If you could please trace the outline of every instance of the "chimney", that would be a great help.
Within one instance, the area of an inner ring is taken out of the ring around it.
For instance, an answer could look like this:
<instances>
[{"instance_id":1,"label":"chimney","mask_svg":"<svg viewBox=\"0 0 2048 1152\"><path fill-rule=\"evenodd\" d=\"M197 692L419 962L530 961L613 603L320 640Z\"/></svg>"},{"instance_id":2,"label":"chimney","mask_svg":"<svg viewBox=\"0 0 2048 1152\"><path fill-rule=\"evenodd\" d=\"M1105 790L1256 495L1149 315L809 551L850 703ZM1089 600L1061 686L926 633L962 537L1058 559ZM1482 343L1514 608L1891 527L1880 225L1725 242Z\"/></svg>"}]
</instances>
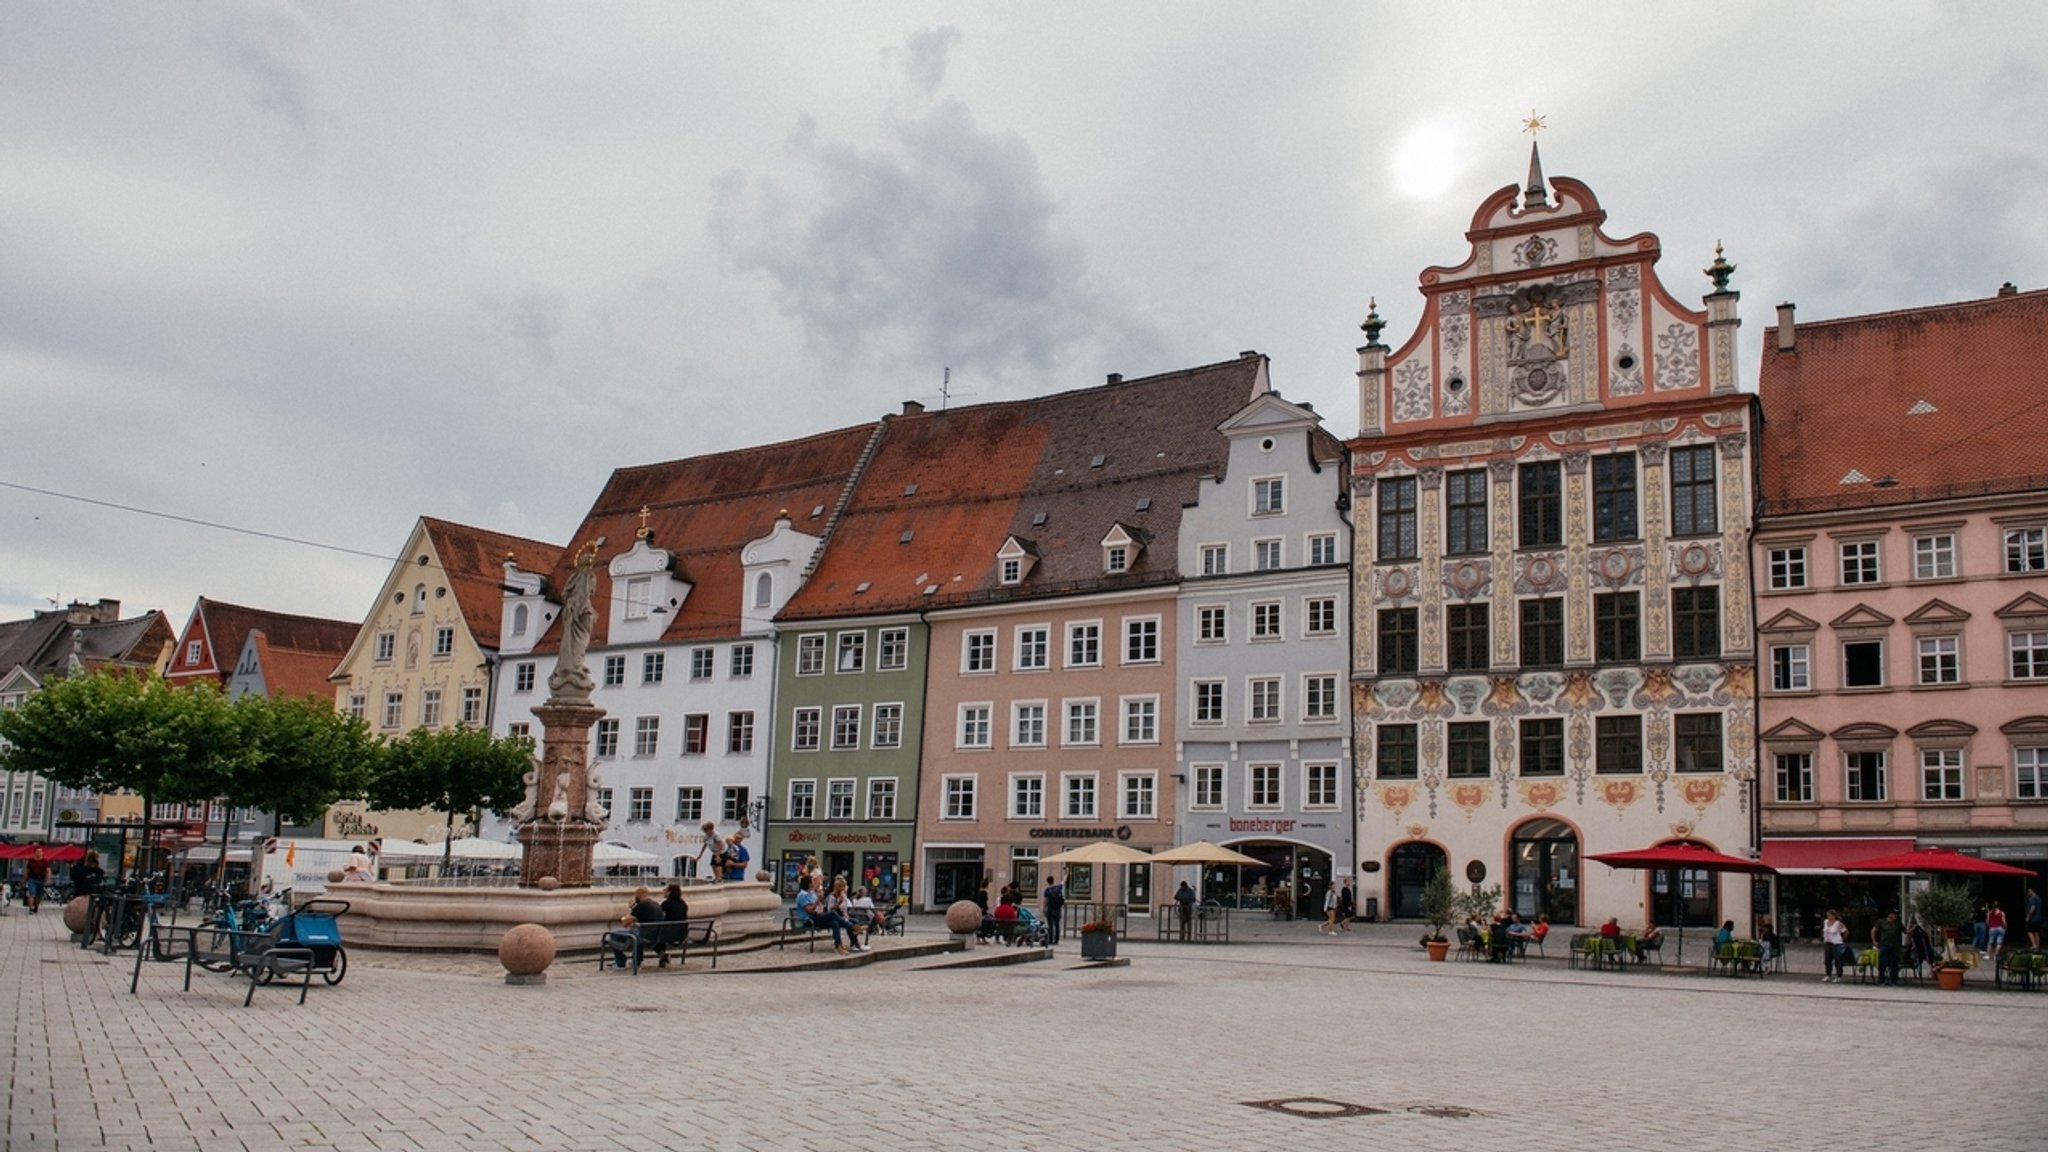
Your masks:
<instances>
[{"instance_id":1,"label":"chimney","mask_svg":"<svg viewBox=\"0 0 2048 1152\"><path fill-rule=\"evenodd\" d=\"M2002 284L1997 293L1999 297L2013 296L2018 294L2018 290L2015 284L2011 281L2007 281Z\"/></svg>"},{"instance_id":2,"label":"chimney","mask_svg":"<svg viewBox=\"0 0 2048 1152\"><path fill-rule=\"evenodd\" d=\"M1123 376L1121 373L1113 372L1106 375L1106 383L1110 385L1119 384L1123 382Z\"/></svg>"},{"instance_id":3,"label":"chimney","mask_svg":"<svg viewBox=\"0 0 2048 1152\"><path fill-rule=\"evenodd\" d=\"M1777 305L1778 319L1776 345L1777 351L1781 353L1796 353L1796 338L1794 318L1795 305L1789 301Z\"/></svg>"},{"instance_id":4,"label":"chimney","mask_svg":"<svg viewBox=\"0 0 2048 1152\"><path fill-rule=\"evenodd\" d=\"M920 402L913 400L907 400L902 403L902 415L914 415L923 413L925 409L924 405Z\"/></svg>"},{"instance_id":5,"label":"chimney","mask_svg":"<svg viewBox=\"0 0 2048 1152\"><path fill-rule=\"evenodd\" d=\"M102 598L95 604L74 600L66 609L68 622L74 624L92 624L116 622L119 618L120 600Z\"/></svg>"}]
</instances>

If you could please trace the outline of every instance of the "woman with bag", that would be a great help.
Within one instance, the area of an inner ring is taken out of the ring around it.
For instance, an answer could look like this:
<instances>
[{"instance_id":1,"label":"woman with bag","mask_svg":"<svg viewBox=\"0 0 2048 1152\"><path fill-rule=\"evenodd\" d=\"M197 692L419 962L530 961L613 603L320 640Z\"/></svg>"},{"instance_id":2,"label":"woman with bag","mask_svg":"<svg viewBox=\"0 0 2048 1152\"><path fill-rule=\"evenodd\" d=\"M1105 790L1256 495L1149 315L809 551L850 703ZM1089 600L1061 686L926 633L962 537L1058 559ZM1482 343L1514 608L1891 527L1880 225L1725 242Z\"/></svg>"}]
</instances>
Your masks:
<instances>
[{"instance_id":1,"label":"woman with bag","mask_svg":"<svg viewBox=\"0 0 2048 1152\"><path fill-rule=\"evenodd\" d=\"M1821 982L1840 983L1850 959L1846 925L1839 918L1835 910L1828 909L1822 931L1823 943L1824 975Z\"/></svg>"}]
</instances>

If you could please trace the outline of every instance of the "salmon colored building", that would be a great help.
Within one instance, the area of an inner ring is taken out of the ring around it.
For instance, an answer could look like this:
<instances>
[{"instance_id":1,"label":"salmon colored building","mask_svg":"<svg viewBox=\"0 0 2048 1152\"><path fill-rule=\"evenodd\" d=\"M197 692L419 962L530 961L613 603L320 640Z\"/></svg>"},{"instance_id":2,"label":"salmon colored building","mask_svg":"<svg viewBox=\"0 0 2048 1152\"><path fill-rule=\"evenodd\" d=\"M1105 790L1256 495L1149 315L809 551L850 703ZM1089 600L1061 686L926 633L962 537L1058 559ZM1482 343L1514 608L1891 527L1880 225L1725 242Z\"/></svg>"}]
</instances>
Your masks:
<instances>
[{"instance_id":1,"label":"salmon colored building","mask_svg":"<svg viewBox=\"0 0 2048 1152\"><path fill-rule=\"evenodd\" d=\"M1861 881L1827 874L1832 865L1914 847L1943 846L2048 873L2048 455L2048 291L2017 292L2010 286L1992 298L1836 320L1797 322L1790 304L1765 336L1760 391L1766 416L1762 515L1753 558L1759 581L1761 720L1765 775L1764 860L1792 873L1779 884L1778 904L1788 926L1813 935L1827 906L1845 905L1859 919L1898 905L1898 880ZM2018 921L2025 884L2000 880L1984 887Z\"/></svg>"}]
</instances>

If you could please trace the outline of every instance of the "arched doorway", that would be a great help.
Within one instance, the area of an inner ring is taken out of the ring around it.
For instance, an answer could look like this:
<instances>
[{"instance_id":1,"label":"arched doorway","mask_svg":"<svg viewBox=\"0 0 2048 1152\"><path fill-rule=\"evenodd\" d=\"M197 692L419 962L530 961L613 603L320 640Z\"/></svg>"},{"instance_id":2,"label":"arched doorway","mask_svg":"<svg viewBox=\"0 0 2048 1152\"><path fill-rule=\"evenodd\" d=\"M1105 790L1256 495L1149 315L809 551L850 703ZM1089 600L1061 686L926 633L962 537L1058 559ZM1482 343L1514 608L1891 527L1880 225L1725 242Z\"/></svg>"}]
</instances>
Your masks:
<instances>
[{"instance_id":1,"label":"arched doorway","mask_svg":"<svg viewBox=\"0 0 2048 1152\"><path fill-rule=\"evenodd\" d=\"M1418 841L1411 841L1397 846L1389 856L1388 898L1391 918L1417 919L1423 915L1422 902L1423 890L1434 872L1448 867L1446 852L1436 845Z\"/></svg>"},{"instance_id":2,"label":"arched doorway","mask_svg":"<svg viewBox=\"0 0 2048 1152\"><path fill-rule=\"evenodd\" d=\"M1546 915L1554 925L1576 925L1579 921L1579 843L1576 831L1560 820L1539 817L1522 823L1513 832L1510 855L1513 875L1511 907L1527 921Z\"/></svg>"},{"instance_id":3,"label":"arched doorway","mask_svg":"<svg viewBox=\"0 0 2048 1152\"><path fill-rule=\"evenodd\" d=\"M1244 910L1271 911L1277 918L1298 915L1320 918L1323 895L1331 883L1332 855L1320 849L1287 841L1265 840L1233 842L1226 846L1262 861L1260 865L1204 865L1199 890L1201 898Z\"/></svg>"},{"instance_id":4,"label":"arched doorway","mask_svg":"<svg viewBox=\"0 0 2048 1152\"><path fill-rule=\"evenodd\" d=\"M1664 926L1697 927L1718 927L1718 876L1715 872L1689 868L1652 869L1649 876L1652 916L1657 924ZM1707 849L1712 847L1695 841L1675 841Z\"/></svg>"}]
</instances>

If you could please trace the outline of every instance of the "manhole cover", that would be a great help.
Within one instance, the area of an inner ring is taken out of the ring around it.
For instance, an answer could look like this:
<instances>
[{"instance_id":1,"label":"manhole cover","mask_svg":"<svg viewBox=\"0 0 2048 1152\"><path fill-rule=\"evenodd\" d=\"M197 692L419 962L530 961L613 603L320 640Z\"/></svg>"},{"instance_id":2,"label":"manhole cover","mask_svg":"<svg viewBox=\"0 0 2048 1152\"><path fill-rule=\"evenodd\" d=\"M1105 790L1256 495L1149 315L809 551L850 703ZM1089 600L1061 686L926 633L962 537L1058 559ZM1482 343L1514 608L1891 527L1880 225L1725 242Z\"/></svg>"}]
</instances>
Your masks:
<instances>
[{"instance_id":1,"label":"manhole cover","mask_svg":"<svg viewBox=\"0 0 2048 1152\"><path fill-rule=\"evenodd\" d=\"M1337 1118L1383 1114L1387 1110L1315 1097L1299 1097L1269 1100L1241 1102L1246 1106L1263 1109L1304 1118L1320 1119Z\"/></svg>"},{"instance_id":2,"label":"manhole cover","mask_svg":"<svg viewBox=\"0 0 2048 1152\"><path fill-rule=\"evenodd\" d=\"M1463 1119L1478 1115L1475 1110L1458 1106L1438 1105L1419 1105L1408 1108L1410 1112L1421 1115L1439 1118Z\"/></svg>"}]
</instances>

